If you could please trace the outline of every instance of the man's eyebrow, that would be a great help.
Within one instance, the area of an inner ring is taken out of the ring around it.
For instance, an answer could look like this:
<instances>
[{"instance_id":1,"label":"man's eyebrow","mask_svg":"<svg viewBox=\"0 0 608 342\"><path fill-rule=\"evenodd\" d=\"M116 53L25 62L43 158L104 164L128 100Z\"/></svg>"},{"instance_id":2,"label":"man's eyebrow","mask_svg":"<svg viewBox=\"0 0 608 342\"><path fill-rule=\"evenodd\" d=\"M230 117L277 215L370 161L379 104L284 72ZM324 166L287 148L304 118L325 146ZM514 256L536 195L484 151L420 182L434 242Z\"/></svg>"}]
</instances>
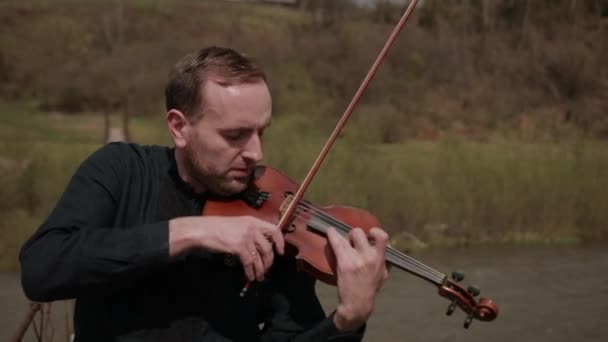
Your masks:
<instances>
[{"instance_id":1,"label":"man's eyebrow","mask_svg":"<svg viewBox=\"0 0 608 342\"><path fill-rule=\"evenodd\" d=\"M259 127L254 125L239 125L238 123L233 126L230 126L219 128L219 131L224 132L247 130L264 129L269 128L267 127L271 126L272 120L268 120L268 121L264 123L260 126Z\"/></svg>"}]
</instances>

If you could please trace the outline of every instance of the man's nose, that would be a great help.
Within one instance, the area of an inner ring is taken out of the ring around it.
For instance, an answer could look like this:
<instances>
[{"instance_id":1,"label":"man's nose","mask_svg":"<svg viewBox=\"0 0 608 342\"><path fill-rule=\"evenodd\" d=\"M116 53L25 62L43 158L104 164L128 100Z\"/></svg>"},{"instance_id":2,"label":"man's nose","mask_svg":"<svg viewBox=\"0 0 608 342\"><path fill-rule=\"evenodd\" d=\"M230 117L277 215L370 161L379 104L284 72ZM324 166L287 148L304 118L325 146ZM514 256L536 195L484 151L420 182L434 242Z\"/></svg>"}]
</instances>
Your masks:
<instances>
[{"instance_id":1,"label":"man's nose","mask_svg":"<svg viewBox=\"0 0 608 342\"><path fill-rule=\"evenodd\" d=\"M260 136L257 134L252 134L252 135L247 144L243 153L243 157L256 163L262 160L263 156L262 144Z\"/></svg>"}]
</instances>

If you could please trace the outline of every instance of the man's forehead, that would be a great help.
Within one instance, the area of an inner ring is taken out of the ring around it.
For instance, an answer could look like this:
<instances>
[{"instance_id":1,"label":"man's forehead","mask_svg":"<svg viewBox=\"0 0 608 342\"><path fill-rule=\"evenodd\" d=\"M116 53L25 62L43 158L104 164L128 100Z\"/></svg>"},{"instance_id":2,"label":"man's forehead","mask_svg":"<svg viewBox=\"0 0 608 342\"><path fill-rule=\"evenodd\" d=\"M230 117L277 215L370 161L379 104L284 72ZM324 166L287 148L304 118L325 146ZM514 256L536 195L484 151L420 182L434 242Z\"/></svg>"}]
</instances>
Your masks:
<instances>
[{"instance_id":1,"label":"man's forehead","mask_svg":"<svg viewBox=\"0 0 608 342\"><path fill-rule=\"evenodd\" d=\"M248 82L229 84L224 80L215 78L210 78L203 83L201 89L201 94L204 102L213 101L219 99L225 99L227 97L235 97L241 95L245 96L248 95L255 94L258 99L261 95L268 95L268 100L270 100L269 95L269 91L266 84L263 80L252 82Z\"/></svg>"},{"instance_id":2,"label":"man's forehead","mask_svg":"<svg viewBox=\"0 0 608 342\"><path fill-rule=\"evenodd\" d=\"M215 82L205 84L209 87L203 90L203 107L204 113L203 118L215 125L228 128L254 128L266 126L270 123L271 117L271 101L269 93L265 83L261 82L230 85L225 85Z\"/></svg>"},{"instance_id":3,"label":"man's forehead","mask_svg":"<svg viewBox=\"0 0 608 342\"><path fill-rule=\"evenodd\" d=\"M270 111L266 112L242 111L237 112L235 111L223 111L217 110L212 107L206 109L202 119L207 119L208 122L212 122L214 125L224 127L257 127L270 125L271 120L271 115Z\"/></svg>"},{"instance_id":4,"label":"man's forehead","mask_svg":"<svg viewBox=\"0 0 608 342\"><path fill-rule=\"evenodd\" d=\"M240 94L241 93L240 88L233 85L229 85L224 87L224 88L227 92L227 93L233 96L236 96Z\"/></svg>"}]
</instances>

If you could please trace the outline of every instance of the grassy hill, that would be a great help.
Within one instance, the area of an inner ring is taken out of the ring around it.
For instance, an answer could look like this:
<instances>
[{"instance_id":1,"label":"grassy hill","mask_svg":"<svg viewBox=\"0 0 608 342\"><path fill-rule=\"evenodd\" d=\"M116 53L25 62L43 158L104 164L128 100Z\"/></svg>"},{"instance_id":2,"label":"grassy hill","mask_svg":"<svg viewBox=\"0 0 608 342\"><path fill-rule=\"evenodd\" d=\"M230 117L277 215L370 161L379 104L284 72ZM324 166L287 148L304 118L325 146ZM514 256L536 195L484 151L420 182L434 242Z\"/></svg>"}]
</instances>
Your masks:
<instances>
[{"instance_id":1,"label":"grassy hill","mask_svg":"<svg viewBox=\"0 0 608 342\"><path fill-rule=\"evenodd\" d=\"M0 98L10 101L16 100L35 101L39 109L66 112L126 112L138 116L153 116L162 111L162 91L169 67L184 53L209 45L227 45L256 58L268 72L277 115L300 114L333 119L343 111L385 41L402 9L387 3L375 10L347 6L345 1L302 1L302 7L290 8L208 0L140 0L134 1L76 0L27 0L18 2L0 1ZM608 135L608 70L606 59L605 20L580 4L580 14L573 16L570 1L537 1L525 14L513 1L496 1L493 26L486 28L479 23L479 4L459 1L427 1L418 8L374 80L358 111L360 117L374 117L381 142L397 142L413 138L433 139L447 133L479 138L500 135L529 140L568 139L582 136L600 138Z\"/></svg>"}]
</instances>

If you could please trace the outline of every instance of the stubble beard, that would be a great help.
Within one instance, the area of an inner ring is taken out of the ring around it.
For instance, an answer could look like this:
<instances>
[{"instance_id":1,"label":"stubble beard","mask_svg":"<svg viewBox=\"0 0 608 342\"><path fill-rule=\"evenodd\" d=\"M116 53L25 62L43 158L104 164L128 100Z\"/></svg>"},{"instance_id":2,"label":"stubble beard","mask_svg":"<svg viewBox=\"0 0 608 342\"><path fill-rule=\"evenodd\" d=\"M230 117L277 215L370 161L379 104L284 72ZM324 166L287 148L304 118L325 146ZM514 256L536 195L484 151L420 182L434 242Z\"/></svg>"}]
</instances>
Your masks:
<instances>
[{"instance_id":1,"label":"stubble beard","mask_svg":"<svg viewBox=\"0 0 608 342\"><path fill-rule=\"evenodd\" d=\"M195 152L197 151L187 150L185 156L186 166L191 179L195 183L195 187L214 194L222 196L229 196L237 194L245 190L247 186L247 182L243 180L231 178L226 175L222 175L218 172L206 166L202 157Z\"/></svg>"}]
</instances>

